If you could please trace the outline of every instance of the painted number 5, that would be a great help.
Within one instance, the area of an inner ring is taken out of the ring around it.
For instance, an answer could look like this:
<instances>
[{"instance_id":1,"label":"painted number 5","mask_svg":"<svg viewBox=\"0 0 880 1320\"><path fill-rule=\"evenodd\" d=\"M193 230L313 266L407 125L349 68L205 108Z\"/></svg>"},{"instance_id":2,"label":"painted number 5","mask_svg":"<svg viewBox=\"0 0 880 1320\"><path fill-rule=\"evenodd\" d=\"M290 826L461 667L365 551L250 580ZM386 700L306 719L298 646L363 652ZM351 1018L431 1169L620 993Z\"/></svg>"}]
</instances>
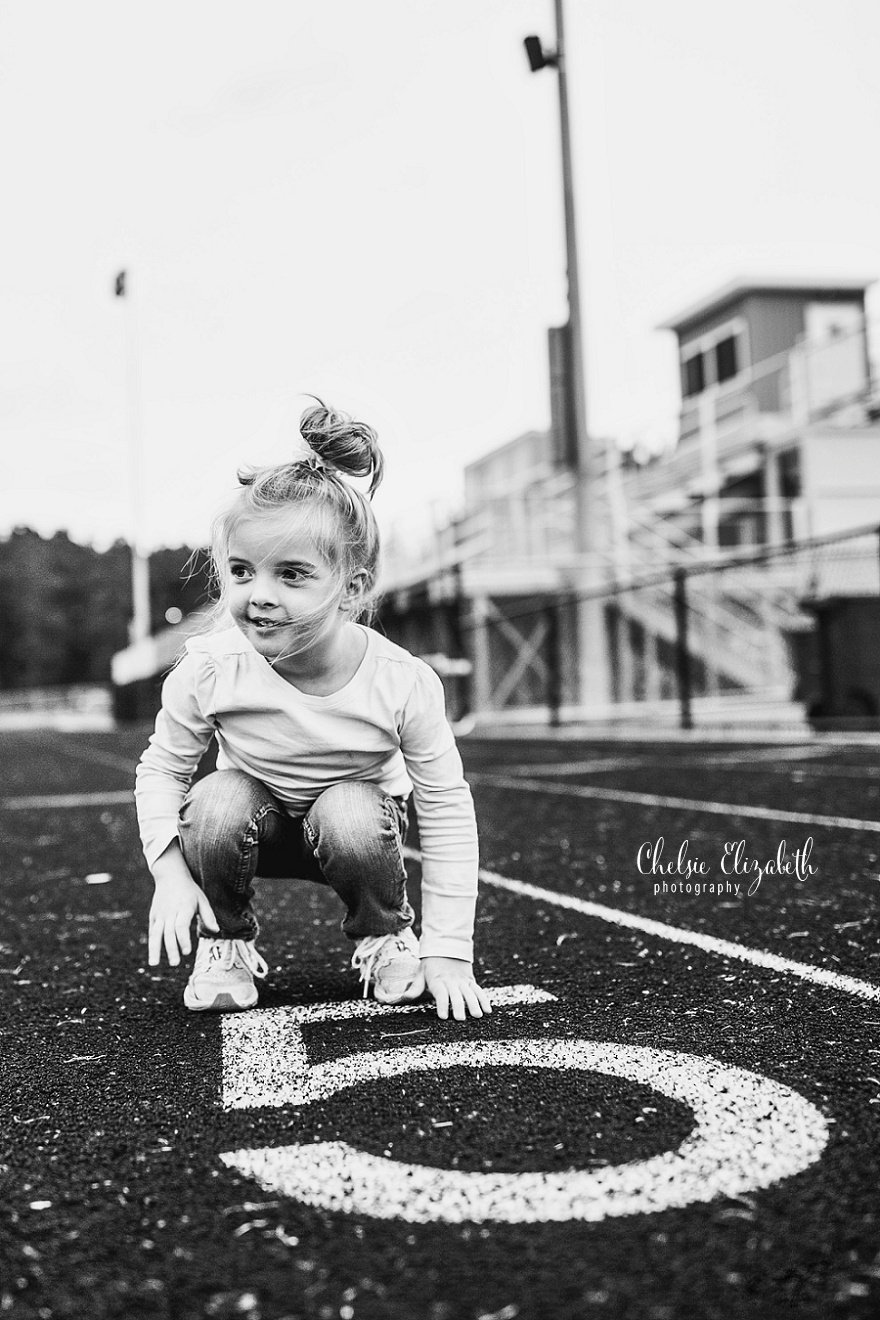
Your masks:
<instances>
[{"instance_id":1,"label":"painted number 5","mask_svg":"<svg viewBox=\"0 0 880 1320\"><path fill-rule=\"evenodd\" d=\"M828 1139L828 1127L821 1113L797 1092L759 1074L689 1054L585 1039L547 1038L431 1044L352 1055L319 1065L309 1066L301 1027L319 1021L413 1011L363 1001L265 1010L223 1019L224 1109L314 1105L354 1085L454 1066L488 1069L501 1065L595 1073L630 1079L687 1105L694 1114L694 1129L678 1148L648 1159L595 1169L559 1172L481 1173L404 1163L364 1152L340 1140L225 1152L219 1157L227 1166L255 1179L263 1188L320 1209L416 1223L600 1221L605 1218L657 1211L755 1191L802 1171L819 1157ZM527 985L493 990L494 1006L551 1001L554 997Z\"/></svg>"}]
</instances>

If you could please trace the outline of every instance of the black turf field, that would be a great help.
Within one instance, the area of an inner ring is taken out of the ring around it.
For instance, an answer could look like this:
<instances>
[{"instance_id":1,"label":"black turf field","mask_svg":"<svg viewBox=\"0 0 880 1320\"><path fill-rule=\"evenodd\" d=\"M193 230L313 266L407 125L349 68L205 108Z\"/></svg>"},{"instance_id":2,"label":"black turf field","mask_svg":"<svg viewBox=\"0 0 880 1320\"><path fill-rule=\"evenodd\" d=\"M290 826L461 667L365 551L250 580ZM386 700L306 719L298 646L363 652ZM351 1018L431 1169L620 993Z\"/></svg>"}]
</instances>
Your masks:
<instances>
[{"instance_id":1,"label":"black turf field","mask_svg":"<svg viewBox=\"0 0 880 1320\"><path fill-rule=\"evenodd\" d=\"M623 1165L677 1149L695 1125L689 1106L627 1078L526 1066L448 1067L356 1084L317 1104L224 1110L220 1019L187 1014L180 999L185 973L146 965L146 922L151 884L140 859L133 808L125 798L147 729L109 733L0 733L0 960L2 1105L0 1319L249 1317L253 1320L571 1320L575 1317L691 1318L875 1317L880 1309L880 997L711 952L666 935L667 928L698 932L880 988L878 897L880 747L862 744L557 743L464 739L462 748L475 790L485 870L549 891L549 899L485 885L478 912L479 973L485 986L536 986L554 999L500 1008L482 1022L439 1022L430 1010L310 1023L302 1031L311 1064L423 1044L553 1038L641 1046L712 1059L788 1086L822 1113L831 1134L820 1159L759 1191L591 1222L413 1222L311 1207L231 1170L219 1156L233 1150L340 1141L385 1160L464 1172L560 1172ZM260 888L261 950L273 968L260 1008L355 1001L357 995L332 893L268 880ZM812 839L811 876L765 876L752 896L652 892L661 878L638 871L638 849L662 836L669 861L684 840L717 880L724 843L742 840L745 856L763 860ZM664 923L652 934L555 904L559 894ZM715 803L713 812L614 795ZM795 823L781 813L830 819Z\"/></svg>"}]
</instances>

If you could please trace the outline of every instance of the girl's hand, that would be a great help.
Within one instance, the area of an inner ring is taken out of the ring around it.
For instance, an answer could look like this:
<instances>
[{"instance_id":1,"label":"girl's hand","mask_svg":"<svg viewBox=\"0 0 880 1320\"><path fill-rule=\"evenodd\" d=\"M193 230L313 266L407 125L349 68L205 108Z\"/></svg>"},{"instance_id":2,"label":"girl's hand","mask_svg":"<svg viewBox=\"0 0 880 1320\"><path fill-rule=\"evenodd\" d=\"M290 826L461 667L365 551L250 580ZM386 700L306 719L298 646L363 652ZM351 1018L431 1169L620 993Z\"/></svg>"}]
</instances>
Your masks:
<instances>
[{"instance_id":1,"label":"girl's hand","mask_svg":"<svg viewBox=\"0 0 880 1320\"><path fill-rule=\"evenodd\" d=\"M464 1021L468 1014L478 1018L491 1012L491 1004L487 995L474 979L472 964L468 961L445 957L434 956L422 959L422 966L428 991L436 1002L438 1018L447 1019L451 1007L453 1018Z\"/></svg>"},{"instance_id":2,"label":"girl's hand","mask_svg":"<svg viewBox=\"0 0 880 1320\"><path fill-rule=\"evenodd\" d=\"M157 881L149 919L149 965L159 965L163 944L169 965L179 965L181 955L189 955L192 947L190 927L197 914L207 928L217 931L218 925L214 912L204 892L190 876L176 875Z\"/></svg>"}]
</instances>

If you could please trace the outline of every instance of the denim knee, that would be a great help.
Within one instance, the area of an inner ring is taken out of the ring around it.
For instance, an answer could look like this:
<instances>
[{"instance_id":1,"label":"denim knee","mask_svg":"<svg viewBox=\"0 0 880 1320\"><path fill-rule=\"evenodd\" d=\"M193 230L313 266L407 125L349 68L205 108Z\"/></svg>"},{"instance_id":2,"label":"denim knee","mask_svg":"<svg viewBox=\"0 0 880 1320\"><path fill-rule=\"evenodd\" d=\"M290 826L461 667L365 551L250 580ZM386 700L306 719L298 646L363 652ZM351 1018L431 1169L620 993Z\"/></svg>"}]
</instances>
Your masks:
<instances>
[{"instance_id":1,"label":"denim knee","mask_svg":"<svg viewBox=\"0 0 880 1320\"><path fill-rule=\"evenodd\" d=\"M278 808L269 792L262 783L246 773L234 769L215 771L192 785L181 808L180 817L181 843L185 854L190 850L199 851L206 846L214 850L225 843L237 847L245 837L252 835L256 824L266 812Z\"/></svg>"},{"instance_id":2,"label":"denim knee","mask_svg":"<svg viewBox=\"0 0 880 1320\"><path fill-rule=\"evenodd\" d=\"M310 808L304 823L307 838L314 848L319 842L336 854L343 853L356 857L370 851L379 841L392 842L398 850L406 834L406 807L400 800L391 797L376 784L364 781L354 781L336 784L325 790Z\"/></svg>"},{"instance_id":3,"label":"denim knee","mask_svg":"<svg viewBox=\"0 0 880 1320\"><path fill-rule=\"evenodd\" d=\"M403 847L406 824L406 807L402 800L390 796L376 785L362 780L332 785L315 801L303 820L304 835L325 881L339 896L347 908L341 929L352 941L366 936L392 934L412 925L414 914L406 893L407 879Z\"/></svg>"}]
</instances>

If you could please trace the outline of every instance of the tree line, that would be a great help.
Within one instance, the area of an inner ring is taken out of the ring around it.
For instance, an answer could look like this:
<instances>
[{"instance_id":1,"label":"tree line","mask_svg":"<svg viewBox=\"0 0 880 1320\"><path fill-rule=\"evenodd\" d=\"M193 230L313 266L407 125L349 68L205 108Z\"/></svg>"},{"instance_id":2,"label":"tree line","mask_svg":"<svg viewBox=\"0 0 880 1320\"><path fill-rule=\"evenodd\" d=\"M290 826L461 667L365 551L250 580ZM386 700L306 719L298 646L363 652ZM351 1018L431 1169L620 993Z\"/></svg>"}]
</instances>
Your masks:
<instances>
[{"instance_id":1,"label":"tree line","mask_svg":"<svg viewBox=\"0 0 880 1320\"><path fill-rule=\"evenodd\" d=\"M65 531L45 538L30 528L20 527L0 542L0 689L7 689L110 682L110 657L128 644L132 612L131 547L120 539L104 552L72 541ZM166 627L166 611L176 607L185 615L208 604L210 593L206 553L184 546L156 551L150 557L150 599L151 633Z\"/></svg>"}]
</instances>

